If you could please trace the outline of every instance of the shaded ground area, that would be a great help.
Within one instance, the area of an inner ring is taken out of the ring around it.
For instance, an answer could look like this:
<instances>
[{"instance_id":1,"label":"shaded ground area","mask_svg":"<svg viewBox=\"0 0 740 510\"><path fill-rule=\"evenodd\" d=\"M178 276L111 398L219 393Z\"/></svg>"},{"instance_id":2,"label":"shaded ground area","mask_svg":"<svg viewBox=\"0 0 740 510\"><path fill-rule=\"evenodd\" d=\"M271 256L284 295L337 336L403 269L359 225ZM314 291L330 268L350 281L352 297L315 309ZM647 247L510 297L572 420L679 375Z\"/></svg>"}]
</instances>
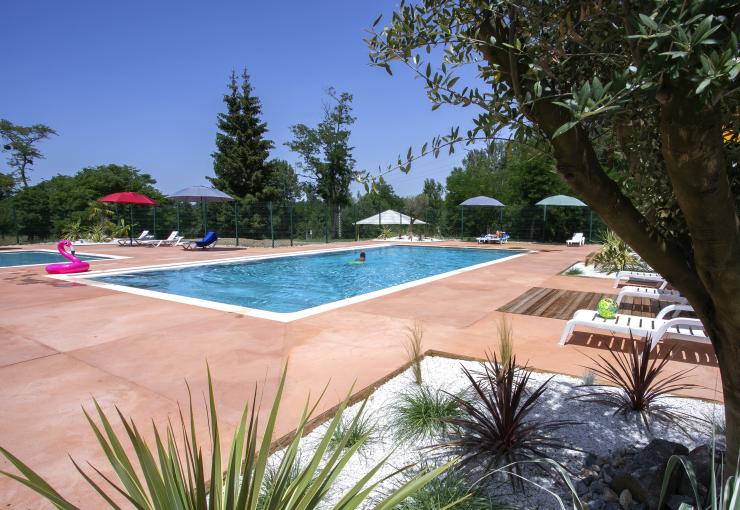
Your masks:
<instances>
[{"instance_id":1,"label":"shaded ground area","mask_svg":"<svg viewBox=\"0 0 740 510\"><path fill-rule=\"evenodd\" d=\"M187 400L186 379L198 401L206 386L206 361L213 371L224 437L230 434L256 383L262 385L265 402L272 398L282 364L289 360L290 368L277 435L291 431L309 393L315 396L331 381L319 413L336 404L354 383L357 389L365 389L406 363L404 344L407 327L420 320L424 328L424 348L465 357L481 357L497 344L497 324L503 313L497 310L534 287L613 296L610 280L559 275L568 266L584 258L593 248L511 243L503 247L545 250L285 324L283 323L46 278L43 267L0 269L0 407L0 442L51 480L63 494L84 507L90 507L91 492L76 473L66 455L103 467L102 455L84 419L80 406L90 407L93 395L108 413L117 405L146 429L150 419L160 425L177 415L177 402ZM508 313L513 325L517 358L537 369L580 376L590 361L585 354L596 355L615 339L580 332L563 347L557 343L565 320ZM78 251L129 256L122 260L94 261L93 269L109 269L325 248L325 244L292 248L258 248L187 252L177 248L90 246ZM704 386L691 395L721 400L717 370L704 346L685 345L673 353L672 371L694 366L693 381ZM37 498L15 483L0 478L0 500L9 508L42 508ZM201 419L197 424L198 434L207 435L207 423ZM9 466L0 461L0 470Z\"/></svg>"}]
</instances>

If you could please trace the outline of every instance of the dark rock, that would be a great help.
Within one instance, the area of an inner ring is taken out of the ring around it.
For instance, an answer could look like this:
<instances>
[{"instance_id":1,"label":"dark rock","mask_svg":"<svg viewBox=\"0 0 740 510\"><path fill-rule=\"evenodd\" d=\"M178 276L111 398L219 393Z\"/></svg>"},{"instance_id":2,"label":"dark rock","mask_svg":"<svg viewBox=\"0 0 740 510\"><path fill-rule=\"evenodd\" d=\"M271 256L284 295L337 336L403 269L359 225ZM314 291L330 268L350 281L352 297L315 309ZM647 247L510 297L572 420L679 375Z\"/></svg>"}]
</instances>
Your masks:
<instances>
[{"instance_id":1,"label":"dark rock","mask_svg":"<svg viewBox=\"0 0 740 510\"><path fill-rule=\"evenodd\" d=\"M674 494L669 497L666 505L668 509L673 510L678 510L683 502L689 505L693 505L694 501L693 499L687 496Z\"/></svg>"},{"instance_id":2,"label":"dark rock","mask_svg":"<svg viewBox=\"0 0 740 510\"><path fill-rule=\"evenodd\" d=\"M589 452L586 455L583 463L584 467L587 467L596 463L597 457L595 454Z\"/></svg>"},{"instance_id":3,"label":"dark rock","mask_svg":"<svg viewBox=\"0 0 740 510\"><path fill-rule=\"evenodd\" d=\"M697 487L700 497L704 497L710 484L711 476L712 454L710 445L703 445L696 448L689 453L688 457L693 465L698 487ZM677 492L682 495L688 496L693 498L694 494L690 481L682 466L677 466L676 470L680 472L681 476Z\"/></svg>"},{"instance_id":4,"label":"dark rock","mask_svg":"<svg viewBox=\"0 0 740 510\"><path fill-rule=\"evenodd\" d=\"M578 481L575 486L577 494L580 496L582 496L587 493L589 489L588 488L587 484L582 481Z\"/></svg>"},{"instance_id":5,"label":"dark rock","mask_svg":"<svg viewBox=\"0 0 740 510\"><path fill-rule=\"evenodd\" d=\"M633 501L632 495L628 489L625 489L620 492L619 497L619 502L621 507L625 510L629 510L630 505Z\"/></svg>"},{"instance_id":6,"label":"dark rock","mask_svg":"<svg viewBox=\"0 0 740 510\"><path fill-rule=\"evenodd\" d=\"M603 510L621 510L621 509L620 505L616 502L607 502L603 508Z\"/></svg>"},{"instance_id":7,"label":"dark rock","mask_svg":"<svg viewBox=\"0 0 740 510\"><path fill-rule=\"evenodd\" d=\"M618 492L628 489L635 500L645 503L649 510L657 510L664 472L669 458L673 455L688 455L688 449L683 445L660 439L655 439L629 459L614 474L611 487ZM668 494L674 493L680 481L681 475L674 471L668 487Z\"/></svg>"},{"instance_id":8,"label":"dark rock","mask_svg":"<svg viewBox=\"0 0 740 510\"><path fill-rule=\"evenodd\" d=\"M595 499L588 502L588 506L590 510L601 510L604 506L605 504L603 500L599 499Z\"/></svg>"},{"instance_id":9,"label":"dark rock","mask_svg":"<svg viewBox=\"0 0 740 510\"><path fill-rule=\"evenodd\" d=\"M619 496L611 489L608 487L604 487L602 494L602 498L607 502L615 502L619 500Z\"/></svg>"},{"instance_id":10,"label":"dark rock","mask_svg":"<svg viewBox=\"0 0 740 510\"><path fill-rule=\"evenodd\" d=\"M646 510L646 507L644 503L638 503L633 501L633 502L630 507L630 510Z\"/></svg>"}]
</instances>

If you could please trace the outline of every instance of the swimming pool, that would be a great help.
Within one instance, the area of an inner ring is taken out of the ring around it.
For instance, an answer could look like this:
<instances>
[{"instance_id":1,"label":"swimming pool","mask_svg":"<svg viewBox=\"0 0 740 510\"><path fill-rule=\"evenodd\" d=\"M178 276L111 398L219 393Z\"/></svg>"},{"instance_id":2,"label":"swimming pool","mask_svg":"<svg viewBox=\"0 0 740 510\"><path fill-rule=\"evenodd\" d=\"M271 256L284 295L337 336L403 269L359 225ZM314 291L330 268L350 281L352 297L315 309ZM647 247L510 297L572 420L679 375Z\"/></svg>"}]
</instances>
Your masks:
<instances>
[{"instance_id":1,"label":"swimming pool","mask_svg":"<svg viewBox=\"0 0 740 510\"><path fill-rule=\"evenodd\" d=\"M280 320L279 314L312 311L302 317L326 309L326 305L355 298L369 298L384 290L439 277L449 273L485 265L527 252L519 250L427 247L386 246L364 248L368 260L363 264L350 263L360 254L360 249L346 249L258 258L221 263L211 263L170 268L120 272L102 276L90 275L85 280L116 286L119 290L136 289L147 295L162 297L161 293L199 300L193 303L208 306L206 302L216 303L266 312L254 315ZM222 306L216 308L231 310Z\"/></svg>"},{"instance_id":2,"label":"swimming pool","mask_svg":"<svg viewBox=\"0 0 740 510\"><path fill-rule=\"evenodd\" d=\"M0 267L27 266L66 262L67 260L56 251L48 250L15 250L11 251L0 251ZM77 253L76 256L81 260L87 261L112 259L118 257L112 257L96 255L89 255Z\"/></svg>"}]
</instances>

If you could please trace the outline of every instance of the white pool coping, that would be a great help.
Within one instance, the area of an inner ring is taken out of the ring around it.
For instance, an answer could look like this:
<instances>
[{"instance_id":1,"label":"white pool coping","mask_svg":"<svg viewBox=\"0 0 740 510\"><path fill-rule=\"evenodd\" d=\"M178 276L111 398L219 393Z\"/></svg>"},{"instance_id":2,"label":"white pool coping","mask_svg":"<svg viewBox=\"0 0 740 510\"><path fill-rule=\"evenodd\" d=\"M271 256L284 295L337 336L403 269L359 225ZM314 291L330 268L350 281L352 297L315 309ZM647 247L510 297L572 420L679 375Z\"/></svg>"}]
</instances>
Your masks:
<instances>
[{"instance_id":1,"label":"white pool coping","mask_svg":"<svg viewBox=\"0 0 740 510\"><path fill-rule=\"evenodd\" d=\"M105 262L109 260L114 260L127 259L132 257L105 254L88 252L77 251L74 253L84 256L88 256L103 257L99 259L93 262ZM44 252L56 254L60 254L58 250L48 249L35 248L31 249L13 249L0 251L0 253L38 252ZM0 270L15 268L21 268L43 266L48 265L53 262L45 262L47 263L29 264L24 264L9 266L0 266Z\"/></svg>"},{"instance_id":2,"label":"white pool coping","mask_svg":"<svg viewBox=\"0 0 740 510\"><path fill-rule=\"evenodd\" d=\"M531 250L510 250L523 252L498 259L477 264L374 291L293 312L276 312L167 293L97 281L92 278L107 276L165 270L172 270L211 265L226 264L330 253L368 250L400 245L391 243L379 244L273 254L235 257L222 259L114 269L72 274L46 275L50 278L158 299L269 320L286 323L305 318L321 313L359 303L449 277L514 259L535 252ZM456 247L433 246L439 249L451 248L460 249ZM461 249L482 249L484 248L467 247Z\"/></svg>"}]
</instances>

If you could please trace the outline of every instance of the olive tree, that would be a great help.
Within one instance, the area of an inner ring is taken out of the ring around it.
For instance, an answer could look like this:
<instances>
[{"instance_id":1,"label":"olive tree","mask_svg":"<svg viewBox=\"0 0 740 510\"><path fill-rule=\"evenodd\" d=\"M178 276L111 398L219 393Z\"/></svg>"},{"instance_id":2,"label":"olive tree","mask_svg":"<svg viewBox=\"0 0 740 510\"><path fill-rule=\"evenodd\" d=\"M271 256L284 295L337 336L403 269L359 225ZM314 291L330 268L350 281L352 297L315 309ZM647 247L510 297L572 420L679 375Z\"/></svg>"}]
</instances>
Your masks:
<instances>
[{"instance_id":1,"label":"olive tree","mask_svg":"<svg viewBox=\"0 0 740 510\"><path fill-rule=\"evenodd\" d=\"M461 133L458 127L424 145L418 155L410 151L397 165L406 172L415 158L479 141L503 138L512 142L537 139L554 158L556 172L614 231L687 297L706 327L719 361L726 408L728 448L735 453L740 447L740 239L738 235L738 155L740 151L740 96L738 42L740 2L736 0L495 0L483 1L423 0L401 4L383 29L378 17L368 39L371 63L390 72L402 65L422 79L433 108L448 104L474 110L474 129Z\"/></svg>"}]
</instances>

